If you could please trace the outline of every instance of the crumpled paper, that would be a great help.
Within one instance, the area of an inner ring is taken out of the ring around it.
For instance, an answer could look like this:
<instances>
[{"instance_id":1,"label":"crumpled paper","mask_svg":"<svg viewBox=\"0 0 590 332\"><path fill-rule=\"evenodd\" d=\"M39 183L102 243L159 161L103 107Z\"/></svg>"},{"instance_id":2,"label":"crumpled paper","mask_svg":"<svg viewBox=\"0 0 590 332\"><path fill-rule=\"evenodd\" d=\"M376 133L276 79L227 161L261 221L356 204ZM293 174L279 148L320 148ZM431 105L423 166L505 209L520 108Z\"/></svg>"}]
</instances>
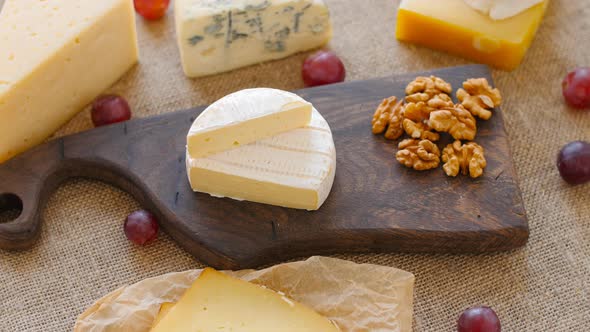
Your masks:
<instances>
[{"instance_id":1,"label":"crumpled paper","mask_svg":"<svg viewBox=\"0 0 590 332\"><path fill-rule=\"evenodd\" d=\"M265 286L276 291L281 291L291 298L312 308L321 314L337 323L341 330L353 332L368 331L408 332L412 330L414 276L410 273L394 268L369 264L358 264L348 261L324 257L312 257L304 261L281 264L260 271L246 270L226 273L244 280ZM176 302L199 275L202 270L191 270L184 272L172 273L144 280L133 285L120 288L102 298L80 315L74 327L74 332L104 332L109 331L148 332L162 302Z\"/></svg>"}]
</instances>

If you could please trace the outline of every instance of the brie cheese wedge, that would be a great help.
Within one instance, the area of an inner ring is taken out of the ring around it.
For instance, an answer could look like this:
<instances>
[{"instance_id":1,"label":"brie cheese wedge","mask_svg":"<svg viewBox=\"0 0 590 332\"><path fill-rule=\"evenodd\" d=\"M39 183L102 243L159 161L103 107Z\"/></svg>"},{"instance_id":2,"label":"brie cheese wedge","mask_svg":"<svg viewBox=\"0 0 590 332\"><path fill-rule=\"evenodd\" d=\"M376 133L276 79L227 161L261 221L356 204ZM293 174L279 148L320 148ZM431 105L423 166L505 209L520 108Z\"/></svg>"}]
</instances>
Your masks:
<instances>
[{"instance_id":1,"label":"brie cheese wedge","mask_svg":"<svg viewBox=\"0 0 590 332\"><path fill-rule=\"evenodd\" d=\"M224 97L211 105L199 116L190 129L187 140L188 149L192 157L200 157L230 149L253 142L257 140L270 137L280 133L302 127L311 121L312 105L294 94L272 89L259 88L242 90Z\"/></svg>"}]
</instances>

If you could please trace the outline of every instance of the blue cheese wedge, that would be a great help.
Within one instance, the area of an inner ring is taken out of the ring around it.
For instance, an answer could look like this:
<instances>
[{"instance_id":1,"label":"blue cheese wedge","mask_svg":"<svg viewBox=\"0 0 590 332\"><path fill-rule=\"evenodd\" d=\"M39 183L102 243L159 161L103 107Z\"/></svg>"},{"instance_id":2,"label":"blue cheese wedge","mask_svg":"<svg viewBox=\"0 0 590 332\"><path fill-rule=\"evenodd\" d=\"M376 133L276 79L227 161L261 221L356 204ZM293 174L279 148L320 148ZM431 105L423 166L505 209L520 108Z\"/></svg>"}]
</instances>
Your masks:
<instances>
[{"instance_id":1,"label":"blue cheese wedge","mask_svg":"<svg viewBox=\"0 0 590 332\"><path fill-rule=\"evenodd\" d=\"M226 197L298 209L317 210L328 197L334 180L336 167L336 153L331 131L328 123L314 107L311 114L311 121L304 126L227 150L203 156L193 155L194 150L187 148L187 172L191 186L194 191L206 193L216 197ZM212 126L219 127L219 119L234 115L235 111L230 105L254 99L251 94L265 96L271 102L283 99L290 102L298 101L305 103L304 99L292 93L273 89L249 89L233 94L232 103L224 104L224 99L205 110L195 121L190 131L192 133ZM260 100L258 108L265 109L264 102ZM251 132L263 132L254 127Z\"/></svg>"},{"instance_id":2,"label":"blue cheese wedge","mask_svg":"<svg viewBox=\"0 0 590 332\"><path fill-rule=\"evenodd\" d=\"M270 60L283 58L295 53L320 47L328 42L333 34L329 11L323 0L176 0L175 8L176 32L184 71L188 77L206 76Z\"/></svg>"}]
</instances>

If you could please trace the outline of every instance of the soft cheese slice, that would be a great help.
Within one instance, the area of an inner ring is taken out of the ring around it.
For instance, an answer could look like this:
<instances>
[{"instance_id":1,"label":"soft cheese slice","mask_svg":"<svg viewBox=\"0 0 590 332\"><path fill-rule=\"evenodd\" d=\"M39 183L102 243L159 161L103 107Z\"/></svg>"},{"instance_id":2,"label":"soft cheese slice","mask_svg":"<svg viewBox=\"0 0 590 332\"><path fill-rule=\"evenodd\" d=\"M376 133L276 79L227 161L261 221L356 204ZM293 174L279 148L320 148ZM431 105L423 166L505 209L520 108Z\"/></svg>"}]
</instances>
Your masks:
<instances>
[{"instance_id":1,"label":"soft cheese slice","mask_svg":"<svg viewBox=\"0 0 590 332\"><path fill-rule=\"evenodd\" d=\"M312 105L294 94L280 90L264 88L242 90L228 95L215 102L199 115L190 129L187 140L187 144L190 155L195 158L235 148L252 142L307 125L311 121Z\"/></svg>"},{"instance_id":2,"label":"soft cheese slice","mask_svg":"<svg viewBox=\"0 0 590 332\"><path fill-rule=\"evenodd\" d=\"M240 147L203 158L194 158L187 152L187 172L191 186L195 191L207 193L217 197L226 197L298 209L317 210L328 197L334 180L336 168L336 152L331 132L328 123L314 108L311 121L307 126L290 131Z\"/></svg>"},{"instance_id":3,"label":"soft cheese slice","mask_svg":"<svg viewBox=\"0 0 590 332\"><path fill-rule=\"evenodd\" d=\"M131 0L53 0L49 1L29 0L6 0L0 14L0 163L43 141L99 94L111 85L137 61L138 57L133 5Z\"/></svg>"},{"instance_id":4,"label":"soft cheese slice","mask_svg":"<svg viewBox=\"0 0 590 332\"><path fill-rule=\"evenodd\" d=\"M288 56L295 53L319 47L331 40L332 30L329 11L323 0L176 0L175 5L175 14L177 38L184 70L187 76L192 77L204 76L231 70L241 67Z\"/></svg>"},{"instance_id":5,"label":"soft cheese slice","mask_svg":"<svg viewBox=\"0 0 590 332\"><path fill-rule=\"evenodd\" d=\"M539 2L532 0L447 0L443 1L421 0L402 0L398 11L396 33L396 37L400 40L415 43L462 56L481 63L485 63L503 69L512 70L519 65L526 53L544 16L549 0L543 0ZM483 14L480 10L489 14ZM493 18L505 18L499 20Z\"/></svg>"},{"instance_id":6,"label":"soft cheese slice","mask_svg":"<svg viewBox=\"0 0 590 332\"><path fill-rule=\"evenodd\" d=\"M176 304L151 331L156 332L222 331L243 332L336 332L340 330L336 325L313 310L280 294L266 288L241 280L233 278L207 267Z\"/></svg>"}]
</instances>

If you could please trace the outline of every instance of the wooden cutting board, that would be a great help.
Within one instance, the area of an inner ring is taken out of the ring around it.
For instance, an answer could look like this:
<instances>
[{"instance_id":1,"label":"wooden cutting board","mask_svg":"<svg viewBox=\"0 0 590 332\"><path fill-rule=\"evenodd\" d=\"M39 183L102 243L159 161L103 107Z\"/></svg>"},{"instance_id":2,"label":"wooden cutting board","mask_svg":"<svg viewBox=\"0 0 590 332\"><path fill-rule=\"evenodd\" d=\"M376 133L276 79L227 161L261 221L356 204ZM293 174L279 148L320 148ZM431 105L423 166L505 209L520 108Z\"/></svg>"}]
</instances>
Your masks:
<instances>
[{"instance_id":1,"label":"wooden cutting board","mask_svg":"<svg viewBox=\"0 0 590 332\"><path fill-rule=\"evenodd\" d=\"M113 125L53 140L0 166L0 211L18 207L23 211L16 220L0 224L0 247L10 249L30 247L39 233L41 215L48 198L60 183L70 177L85 177L104 181L126 190L145 207L156 214L163 229L199 260L216 268L248 268L301 256L350 252L401 252L476 253L508 250L524 245L529 237L528 225L508 142L501 110L497 109L491 121L478 121L479 130L476 141L485 148L488 165L483 177L475 180L464 176L449 179L441 168L426 172L417 172L402 166L395 160L396 143L371 134L370 122L373 112L382 99L392 95L403 96L405 85L419 75L437 75L452 83L455 90L466 78L485 77L491 81L490 73L485 66L464 66L421 73L405 74L386 78L346 83L301 90L296 92L314 104L331 126L337 150L337 175L330 195L319 211L311 212L219 198L191 191L185 170L185 140L190 125L204 107ZM439 144L441 148L451 141L446 135Z\"/></svg>"}]
</instances>

